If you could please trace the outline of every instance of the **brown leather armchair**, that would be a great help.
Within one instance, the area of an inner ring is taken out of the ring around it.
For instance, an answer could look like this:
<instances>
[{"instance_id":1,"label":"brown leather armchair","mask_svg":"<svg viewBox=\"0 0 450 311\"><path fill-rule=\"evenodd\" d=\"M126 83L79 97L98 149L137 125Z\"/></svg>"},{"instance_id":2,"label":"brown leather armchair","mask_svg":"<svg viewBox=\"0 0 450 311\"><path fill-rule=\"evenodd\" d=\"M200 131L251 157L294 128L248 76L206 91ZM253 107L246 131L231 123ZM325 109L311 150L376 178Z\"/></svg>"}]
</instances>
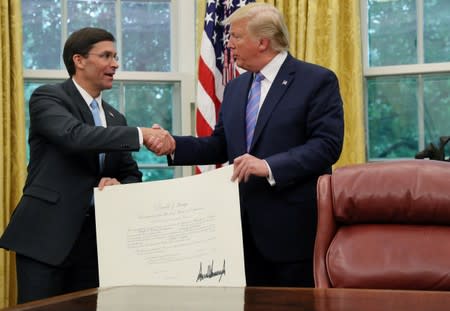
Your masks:
<instances>
[{"instance_id":1,"label":"brown leather armchair","mask_svg":"<svg viewBox=\"0 0 450 311\"><path fill-rule=\"evenodd\" d=\"M406 289L435 290L450 290L450 163L431 160L404 160L353 165L336 169L332 175L324 175L319 178L317 186L318 206L318 224L314 256L314 274L316 287Z\"/></svg>"}]
</instances>

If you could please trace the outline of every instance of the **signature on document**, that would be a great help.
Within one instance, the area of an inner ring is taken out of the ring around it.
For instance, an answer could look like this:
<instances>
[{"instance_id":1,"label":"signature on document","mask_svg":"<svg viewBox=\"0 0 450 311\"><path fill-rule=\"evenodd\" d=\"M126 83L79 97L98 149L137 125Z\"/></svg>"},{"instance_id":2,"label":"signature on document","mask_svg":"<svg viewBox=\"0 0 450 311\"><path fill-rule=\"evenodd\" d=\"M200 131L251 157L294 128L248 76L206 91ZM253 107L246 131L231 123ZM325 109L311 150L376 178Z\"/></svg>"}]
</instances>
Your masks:
<instances>
[{"instance_id":1,"label":"signature on document","mask_svg":"<svg viewBox=\"0 0 450 311\"><path fill-rule=\"evenodd\" d=\"M200 262L200 266L196 281L197 282L201 281L208 278L213 278L219 276L218 282L219 281L220 282L222 278L222 276L226 274L225 267L225 260L223 260L223 265L221 270L218 270L214 271L214 260L212 260L210 265L207 266L206 274L202 272L202 262Z\"/></svg>"}]
</instances>

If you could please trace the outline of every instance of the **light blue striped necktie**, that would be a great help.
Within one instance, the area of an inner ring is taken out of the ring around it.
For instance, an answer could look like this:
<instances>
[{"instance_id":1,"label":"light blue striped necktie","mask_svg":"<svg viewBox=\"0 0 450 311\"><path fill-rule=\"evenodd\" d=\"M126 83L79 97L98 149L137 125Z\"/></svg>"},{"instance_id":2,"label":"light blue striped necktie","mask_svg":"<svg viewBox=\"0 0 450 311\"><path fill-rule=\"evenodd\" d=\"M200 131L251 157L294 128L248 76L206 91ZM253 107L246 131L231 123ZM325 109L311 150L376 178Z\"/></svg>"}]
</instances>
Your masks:
<instances>
[{"instance_id":1,"label":"light blue striped necktie","mask_svg":"<svg viewBox=\"0 0 450 311\"><path fill-rule=\"evenodd\" d=\"M265 78L262 74L258 72L255 76L249 93L247 106L246 111L246 135L247 151L249 151L252 141L253 137L259 109L259 105L261 92L261 81Z\"/></svg>"},{"instance_id":2,"label":"light blue striped necktie","mask_svg":"<svg viewBox=\"0 0 450 311\"><path fill-rule=\"evenodd\" d=\"M96 126L103 126L101 120L100 116L100 112L98 104L95 99L91 102L90 107L91 105L91 110L94 120ZM105 153L100 153L99 156L99 160L100 172L104 171L103 170L104 165Z\"/></svg>"}]
</instances>

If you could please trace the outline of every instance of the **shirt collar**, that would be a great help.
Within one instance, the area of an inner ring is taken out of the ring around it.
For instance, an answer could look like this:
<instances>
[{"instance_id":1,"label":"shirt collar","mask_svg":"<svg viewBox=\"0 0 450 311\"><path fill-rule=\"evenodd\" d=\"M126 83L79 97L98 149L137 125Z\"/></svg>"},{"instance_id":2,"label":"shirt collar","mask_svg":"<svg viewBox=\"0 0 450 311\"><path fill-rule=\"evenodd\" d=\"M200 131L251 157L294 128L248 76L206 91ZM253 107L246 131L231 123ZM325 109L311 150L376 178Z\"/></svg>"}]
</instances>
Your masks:
<instances>
[{"instance_id":1,"label":"shirt collar","mask_svg":"<svg viewBox=\"0 0 450 311\"><path fill-rule=\"evenodd\" d=\"M95 99L97 102L101 110L102 108L102 96L100 92L100 95L96 98L94 98L84 89L76 82L74 78L72 78L73 83L74 81L75 86L85 101L89 108L91 108L90 105L93 99Z\"/></svg>"},{"instance_id":2,"label":"shirt collar","mask_svg":"<svg viewBox=\"0 0 450 311\"><path fill-rule=\"evenodd\" d=\"M262 73L267 81L271 83L273 82L288 54L286 51L283 51L279 53L265 66L264 66L260 72Z\"/></svg>"}]
</instances>

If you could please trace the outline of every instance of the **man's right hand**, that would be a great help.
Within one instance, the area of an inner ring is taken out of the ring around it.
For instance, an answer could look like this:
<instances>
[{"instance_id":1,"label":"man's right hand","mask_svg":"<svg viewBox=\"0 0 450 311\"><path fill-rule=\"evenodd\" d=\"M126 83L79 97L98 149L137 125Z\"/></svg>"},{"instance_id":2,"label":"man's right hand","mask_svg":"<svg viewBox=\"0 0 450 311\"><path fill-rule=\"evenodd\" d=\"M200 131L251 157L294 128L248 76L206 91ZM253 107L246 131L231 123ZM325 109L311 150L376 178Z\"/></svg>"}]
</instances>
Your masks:
<instances>
[{"instance_id":1,"label":"man's right hand","mask_svg":"<svg viewBox=\"0 0 450 311\"><path fill-rule=\"evenodd\" d=\"M158 125L153 125L153 128L141 128L143 136L144 144L150 151L154 152L158 156L170 154L175 151L176 144L174 139L169 132Z\"/></svg>"}]
</instances>

